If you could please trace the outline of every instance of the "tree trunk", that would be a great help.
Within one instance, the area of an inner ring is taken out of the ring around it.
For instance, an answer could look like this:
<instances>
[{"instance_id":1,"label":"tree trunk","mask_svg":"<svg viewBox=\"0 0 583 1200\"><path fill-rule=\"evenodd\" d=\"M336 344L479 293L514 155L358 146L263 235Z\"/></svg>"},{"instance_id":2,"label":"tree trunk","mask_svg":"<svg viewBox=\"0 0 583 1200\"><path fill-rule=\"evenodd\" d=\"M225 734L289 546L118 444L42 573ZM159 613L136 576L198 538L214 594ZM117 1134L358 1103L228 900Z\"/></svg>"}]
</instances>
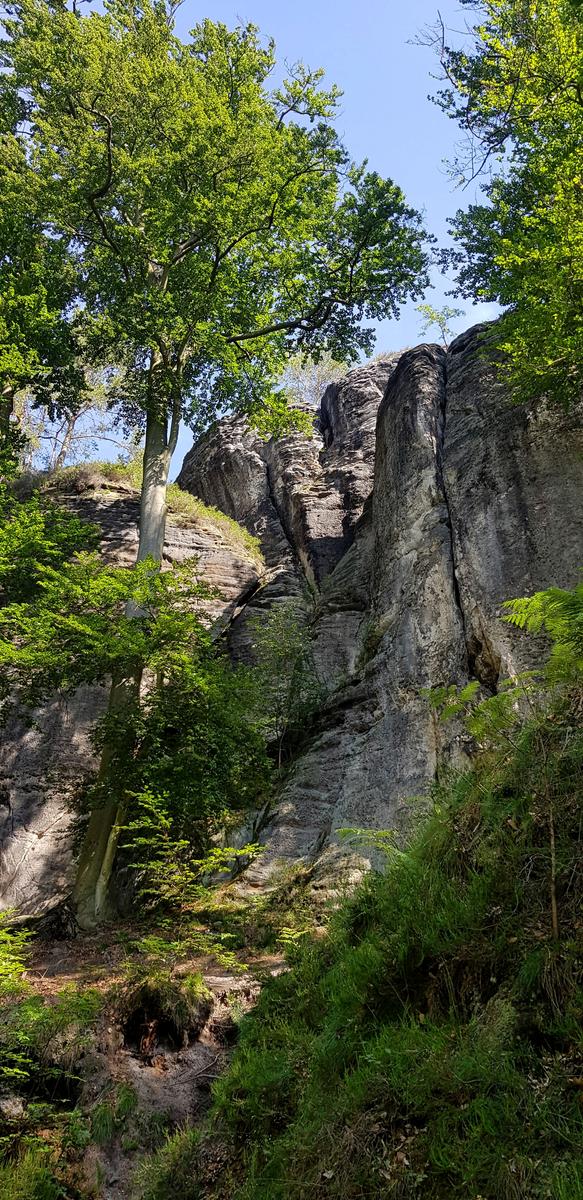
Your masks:
<instances>
[{"instance_id":1,"label":"tree trunk","mask_svg":"<svg viewBox=\"0 0 583 1200\"><path fill-rule=\"evenodd\" d=\"M112 780L111 800L92 812L80 857L73 897L78 923L84 928L91 928L107 917L109 908L108 895L120 832L127 815L118 789ZM168 421L150 410L147 415L141 500L138 562L152 557L159 570L163 553L166 517L166 492L171 459L178 436L180 416L180 402L175 400L169 432ZM112 682L108 714L118 713L139 694L143 665L139 664L132 679ZM112 768L112 748L104 745L98 779L107 791L107 780ZM133 607L128 615L140 620L140 612Z\"/></svg>"},{"instance_id":2,"label":"tree trunk","mask_svg":"<svg viewBox=\"0 0 583 1200\"><path fill-rule=\"evenodd\" d=\"M106 744L103 750L96 784L97 790L102 789L106 797L104 803L92 810L80 855L72 898L78 923L83 929L90 929L108 916L108 890L121 827L124 821L123 802L113 780L109 796L108 785L114 763L113 746ZM112 683L108 706L108 715L110 719L121 713L138 696L141 679L141 671L138 667L132 677L116 680Z\"/></svg>"},{"instance_id":3,"label":"tree trunk","mask_svg":"<svg viewBox=\"0 0 583 1200\"><path fill-rule=\"evenodd\" d=\"M7 385L0 394L0 449L5 450L9 448L11 436L11 421L14 410L15 394L15 390L11 386Z\"/></svg>"},{"instance_id":4,"label":"tree trunk","mask_svg":"<svg viewBox=\"0 0 583 1200\"><path fill-rule=\"evenodd\" d=\"M166 518L166 495L170 463L174 447L170 443L167 434L167 422L160 420L152 414L148 414L147 420L143 467L143 478L141 496L139 545L137 561L150 557L160 564L162 559L164 542Z\"/></svg>"},{"instance_id":5,"label":"tree trunk","mask_svg":"<svg viewBox=\"0 0 583 1200\"><path fill-rule=\"evenodd\" d=\"M65 430L61 444L54 456L54 461L49 469L57 471L65 467L67 455L71 444L77 421L79 414L67 418L65 422Z\"/></svg>"}]
</instances>

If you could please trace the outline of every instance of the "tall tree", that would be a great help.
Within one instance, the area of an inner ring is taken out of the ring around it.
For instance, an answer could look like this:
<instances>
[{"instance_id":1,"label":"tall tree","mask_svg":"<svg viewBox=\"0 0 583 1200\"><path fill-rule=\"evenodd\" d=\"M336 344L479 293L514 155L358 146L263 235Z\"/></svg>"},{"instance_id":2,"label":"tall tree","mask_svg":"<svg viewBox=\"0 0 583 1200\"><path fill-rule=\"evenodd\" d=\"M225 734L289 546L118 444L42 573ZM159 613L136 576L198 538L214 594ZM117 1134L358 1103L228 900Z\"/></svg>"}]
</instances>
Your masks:
<instances>
[{"instance_id":1,"label":"tall tree","mask_svg":"<svg viewBox=\"0 0 583 1200\"><path fill-rule=\"evenodd\" d=\"M482 177L485 200L459 212L452 223L459 250L455 255L460 295L500 302L506 310L496 335L518 398L546 395L564 404L581 395L583 377L583 9L577 0L481 0L478 19L462 48L449 46L444 30L439 31L439 48L447 84L437 99L468 135L453 170L459 180L465 182Z\"/></svg>"},{"instance_id":2,"label":"tall tree","mask_svg":"<svg viewBox=\"0 0 583 1200\"><path fill-rule=\"evenodd\" d=\"M329 352L325 352L316 359L298 352L289 359L282 376L280 383L293 404L317 408L328 385L339 381L346 375L348 368L347 363L337 361Z\"/></svg>"},{"instance_id":3,"label":"tall tree","mask_svg":"<svg viewBox=\"0 0 583 1200\"><path fill-rule=\"evenodd\" d=\"M321 87L322 72L299 67L279 89L267 90L275 62L273 43L263 44L253 26L233 30L204 20L184 43L174 34L173 5L163 0L106 0L104 12L72 10L65 0L21 0L8 4L2 88L25 97L25 123L20 126L41 185L47 225L81 260L85 289L85 322L96 354L124 363L126 370L122 401L145 414L146 440L139 555L161 559L164 532L166 480L182 417L196 429L230 406L248 411L265 409L288 352L298 347L308 352L325 346L342 359L370 346L371 336L360 320L396 314L401 301L423 289L426 261L420 220L395 184L352 164L333 127L339 91Z\"/></svg>"},{"instance_id":4,"label":"tall tree","mask_svg":"<svg viewBox=\"0 0 583 1200\"><path fill-rule=\"evenodd\" d=\"M164 539L168 470L182 419L198 430L218 414L234 408L281 429L289 420L284 396L273 388L291 351L317 355L324 348L343 361L372 346L372 330L360 327L363 319L396 315L404 298L419 296L426 282L427 255L420 218L394 183L351 163L332 125L340 93L322 86L322 73L298 66L280 88L269 90L275 59L273 43L264 44L253 25L231 30L207 20L196 26L185 43L175 35L174 4L162 0L105 0L103 12L57 0L17 0L7 5L0 86L7 98L25 105L18 132L43 200L45 228L53 241L76 258L83 281L83 336L96 362L114 362L123 369L117 399L133 424L140 413L146 428L138 558L160 564ZM87 924L97 916L96 889L115 842L116 805L112 803L90 821L75 898ZM133 701L141 673L137 662L128 677L114 681L110 704L112 714Z\"/></svg>"}]
</instances>

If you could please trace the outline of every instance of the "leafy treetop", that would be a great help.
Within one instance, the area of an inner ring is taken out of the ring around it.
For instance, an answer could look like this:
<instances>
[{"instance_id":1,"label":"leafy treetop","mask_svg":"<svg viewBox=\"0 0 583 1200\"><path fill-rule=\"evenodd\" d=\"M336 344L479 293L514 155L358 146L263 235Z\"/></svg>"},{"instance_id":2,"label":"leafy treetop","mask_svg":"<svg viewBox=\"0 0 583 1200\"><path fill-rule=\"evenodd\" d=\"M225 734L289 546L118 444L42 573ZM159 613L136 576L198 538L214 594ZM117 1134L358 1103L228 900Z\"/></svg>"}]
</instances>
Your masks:
<instances>
[{"instance_id":1,"label":"leafy treetop","mask_svg":"<svg viewBox=\"0 0 583 1200\"><path fill-rule=\"evenodd\" d=\"M351 163L332 125L340 92L322 86L322 73L298 65L279 89L267 90L275 59L273 43L263 43L252 25L231 30L205 19L184 43L174 34L173 7L162 0L106 0L103 11L72 11L64 0L20 0L9 4L2 53L4 103L19 106L19 139L26 142L45 205L45 228L79 260L85 302L84 323L95 355L123 362L126 369L121 395L126 405L199 427L228 405L261 408L289 350L297 346L312 354L324 345L342 359L370 346L372 332L360 328L361 319L395 315L402 300L421 291L427 266L420 218L394 183Z\"/></svg>"},{"instance_id":2,"label":"leafy treetop","mask_svg":"<svg viewBox=\"0 0 583 1200\"><path fill-rule=\"evenodd\" d=\"M459 49L448 46L443 29L439 35L439 48L447 83L437 100L468 134L464 149L452 167L457 179L467 182L487 172L483 188L485 200L457 213L452 232L460 248L452 256L458 267L458 288L460 295L500 302L507 310L499 326L497 341L506 356L510 378L519 399L545 395L564 404L580 396L583 382L583 225L581 205L583 178L583 18L581 6L573 0L484 0L477 6L481 17L470 31L470 45Z\"/></svg>"}]
</instances>

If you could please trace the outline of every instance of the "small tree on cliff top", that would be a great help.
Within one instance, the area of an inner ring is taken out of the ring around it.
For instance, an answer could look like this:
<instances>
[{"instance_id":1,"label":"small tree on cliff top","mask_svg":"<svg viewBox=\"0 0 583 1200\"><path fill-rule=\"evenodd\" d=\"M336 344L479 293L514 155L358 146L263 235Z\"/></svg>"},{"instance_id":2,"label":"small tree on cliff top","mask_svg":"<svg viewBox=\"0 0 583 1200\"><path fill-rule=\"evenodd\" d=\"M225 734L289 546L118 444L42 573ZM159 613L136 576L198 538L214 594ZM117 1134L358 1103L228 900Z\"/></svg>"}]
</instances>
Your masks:
<instances>
[{"instance_id":1,"label":"small tree on cliff top","mask_svg":"<svg viewBox=\"0 0 583 1200\"><path fill-rule=\"evenodd\" d=\"M21 102L21 131L43 190L46 228L77 255L83 277L86 328L96 356L125 365L122 402L145 415L146 441L139 556L161 559L164 531L166 480L182 417L197 429L228 407L282 418L285 401L275 400L272 388L290 351L298 347L314 355L325 347L342 360L370 347L372 332L360 328L361 319L396 315L400 302L423 289L426 261L420 220L395 184L352 164L332 125L339 93L321 88L322 72L298 66L278 90L266 90L275 64L273 43L262 44L253 25L231 31L208 20L195 27L186 43L174 34L173 5L164 0L106 0L102 13L61 0L19 0L8 4L1 87Z\"/></svg>"}]
</instances>

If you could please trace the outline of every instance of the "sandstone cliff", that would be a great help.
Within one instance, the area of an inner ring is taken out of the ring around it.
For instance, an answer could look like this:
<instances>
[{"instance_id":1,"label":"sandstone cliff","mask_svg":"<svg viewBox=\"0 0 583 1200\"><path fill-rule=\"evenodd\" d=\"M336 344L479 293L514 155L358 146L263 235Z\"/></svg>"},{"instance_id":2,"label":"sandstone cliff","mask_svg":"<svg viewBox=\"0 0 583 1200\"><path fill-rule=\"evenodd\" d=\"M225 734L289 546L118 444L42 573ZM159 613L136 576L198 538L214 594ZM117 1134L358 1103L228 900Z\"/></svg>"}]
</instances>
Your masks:
<instances>
[{"instance_id":1,"label":"sandstone cliff","mask_svg":"<svg viewBox=\"0 0 583 1200\"><path fill-rule=\"evenodd\" d=\"M437 346L419 346L388 362L359 369L325 392L312 441L298 437L264 445L238 422L224 422L209 432L186 458L180 478L182 486L220 506L261 536L267 562L286 563L277 594L267 586L253 596L253 605L270 604L278 593L304 588L313 596L317 660L332 693L285 783L267 839L268 849L252 871L259 882L276 862L316 854L343 827L400 828L411 812L411 798L423 795L442 761L457 753L456 742L433 719L419 689L475 677L491 692L501 679L530 665L525 639L501 619L502 601L552 584L573 585L583 562L583 411L560 413L511 405L480 345L488 327L476 327L454 341L447 354ZM235 651L240 651L245 612L233 622L230 635Z\"/></svg>"},{"instance_id":2,"label":"sandstone cliff","mask_svg":"<svg viewBox=\"0 0 583 1200\"><path fill-rule=\"evenodd\" d=\"M213 426L186 456L179 484L240 522L261 539L266 570L225 544L216 528L168 529L168 559L199 553L204 571L224 596L213 615L221 619L234 658L247 657L250 649L249 618L288 596L303 596L313 616L317 665L330 693L287 777L266 839L267 851L252 869L251 882L260 883L277 863L319 853L342 827L401 828L443 761L460 752L456 740L435 722L419 689L475 677L492 692L501 678L529 666L525 639L500 619L502 600L552 584L573 585L583 564L583 410L562 413L511 406L480 347L488 327L477 327L456 340L448 351L425 345L356 370L327 390L315 418L313 438L299 434L263 443L240 419L228 418ZM66 887L70 848L64 796L88 761L87 725L102 701L94 692L66 710L49 709L38 728L14 734L4 751L3 900L32 909ZM103 526L106 551L122 562L136 540L136 500L100 497L75 502Z\"/></svg>"},{"instance_id":3,"label":"sandstone cliff","mask_svg":"<svg viewBox=\"0 0 583 1200\"><path fill-rule=\"evenodd\" d=\"M22 721L15 720L3 731L0 755L0 908L14 907L28 914L53 906L71 887L72 840L70 799L84 776L90 772L95 762L89 733L106 708L107 688L95 686L83 688L66 700L55 700ZM256 589L264 567L220 526L222 522L203 516L176 523L176 518L169 517L164 555L167 564L197 557L202 575L217 592L216 598L206 604L209 619L219 623L230 619L242 597ZM136 495L96 486L75 494L64 493L63 501L85 519L101 527L103 557L121 566L135 561L138 538L139 503Z\"/></svg>"}]
</instances>

